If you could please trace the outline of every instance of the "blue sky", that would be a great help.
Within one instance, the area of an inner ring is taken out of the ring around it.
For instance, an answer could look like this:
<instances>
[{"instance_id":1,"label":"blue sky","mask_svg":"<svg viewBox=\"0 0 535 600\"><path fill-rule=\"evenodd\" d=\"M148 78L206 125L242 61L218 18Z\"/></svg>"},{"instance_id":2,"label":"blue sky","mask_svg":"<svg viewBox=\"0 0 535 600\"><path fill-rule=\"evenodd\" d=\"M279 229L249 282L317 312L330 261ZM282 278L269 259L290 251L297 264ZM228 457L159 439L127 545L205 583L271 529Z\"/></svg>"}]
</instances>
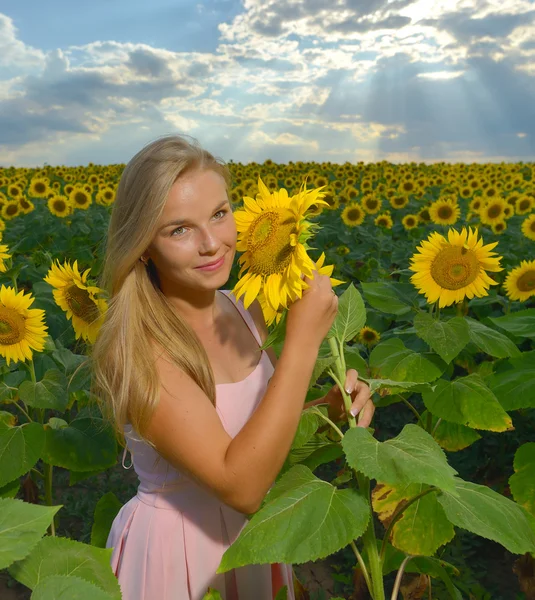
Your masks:
<instances>
[{"instance_id":1,"label":"blue sky","mask_svg":"<svg viewBox=\"0 0 535 600\"><path fill-rule=\"evenodd\" d=\"M126 163L142 146L161 135L183 132L198 139L207 149L225 159L245 162L266 160L367 161L533 161L535 156L535 5L532 0L256 0L151 0L95 0L89 4L50 0L46 2L0 2L0 165L35 166L46 164Z\"/></svg>"}]
</instances>

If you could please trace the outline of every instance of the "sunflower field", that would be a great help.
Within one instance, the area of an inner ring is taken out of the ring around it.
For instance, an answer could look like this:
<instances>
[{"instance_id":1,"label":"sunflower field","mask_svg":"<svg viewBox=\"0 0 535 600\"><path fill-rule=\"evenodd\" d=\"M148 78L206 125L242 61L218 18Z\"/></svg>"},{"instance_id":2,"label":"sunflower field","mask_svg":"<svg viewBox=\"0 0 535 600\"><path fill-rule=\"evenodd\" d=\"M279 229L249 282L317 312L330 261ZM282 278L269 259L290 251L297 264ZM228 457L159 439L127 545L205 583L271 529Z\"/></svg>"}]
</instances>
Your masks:
<instances>
[{"instance_id":1,"label":"sunflower field","mask_svg":"<svg viewBox=\"0 0 535 600\"><path fill-rule=\"evenodd\" d=\"M358 418L335 424L322 404L304 411L290 453L265 502L223 557L220 573L248 563L283 562L299 566L321 562L329 567L330 581L320 590L296 580L296 598L318 600L333 598L464 598L517 600L535 598L535 306L535 164L509 164L275 163L269 160L262 164L229 162L233 182L229 194L240 234L237 259L226 287L244 296L246 306L258 296L271 332L267 343L279 353L284 339L284 306L298 294L285 269L306 273L312 266L329 275L339 296L339 313L314 369L307 400L318 399L352 367L371 387L376 410L372 428L357 428ZM89 165L85 167L0 168L0 598L12 588L25 598L48 600L59 596L108 600L122 597L110 564L111 550L104 547L113 518L135 491L135 483L121 465L121 449L91 394L88 354L105 318L109 297L97 286L104 254L107 225L124 165ZM270 273L277 273L276 257L300 250L300 261L281 263L277 280L241 273L256 260L247 241L259 215L268 216L275 236L255 241L256 257L270 256ZM297 197L302 203L291 229L281 207Z\"/></svg>"}]
</instances>

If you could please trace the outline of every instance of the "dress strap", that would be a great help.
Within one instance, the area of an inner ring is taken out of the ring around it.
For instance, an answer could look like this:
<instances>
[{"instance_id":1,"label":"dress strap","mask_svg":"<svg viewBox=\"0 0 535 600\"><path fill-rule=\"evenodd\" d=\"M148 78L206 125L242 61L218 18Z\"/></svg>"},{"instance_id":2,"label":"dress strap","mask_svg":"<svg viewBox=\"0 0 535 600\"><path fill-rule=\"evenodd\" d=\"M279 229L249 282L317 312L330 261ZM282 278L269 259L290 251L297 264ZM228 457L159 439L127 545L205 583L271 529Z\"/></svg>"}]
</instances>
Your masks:
<instances>
[{"instance_id":1,"label":"dress strap","mask_svg":"<svg viewBox=\"0 0 535 600\"><path fill-rule=\"evenodd\" d=\"M122 459L122 464L123 468L127 469L127 470L131 468L133 464L132 457L132 455L131 454L130 461L130 465L126 466L125 463L126 455L128 451L129 451L127 446L125 446Z\"/></svg>"},{"instance_id":2,"label":"dress strap","mask_svg":"<svg viewBox=\"0 0 535 600\"><path fill-rule=\"evenodd\" d=\"M248 310L243 305L242 299L236 300L235 296L233 295L231 290L218 290L225 294L234 305L244 320L260 346L264 343L262 341L254 320Z\"/></svg>"}]
</instances>

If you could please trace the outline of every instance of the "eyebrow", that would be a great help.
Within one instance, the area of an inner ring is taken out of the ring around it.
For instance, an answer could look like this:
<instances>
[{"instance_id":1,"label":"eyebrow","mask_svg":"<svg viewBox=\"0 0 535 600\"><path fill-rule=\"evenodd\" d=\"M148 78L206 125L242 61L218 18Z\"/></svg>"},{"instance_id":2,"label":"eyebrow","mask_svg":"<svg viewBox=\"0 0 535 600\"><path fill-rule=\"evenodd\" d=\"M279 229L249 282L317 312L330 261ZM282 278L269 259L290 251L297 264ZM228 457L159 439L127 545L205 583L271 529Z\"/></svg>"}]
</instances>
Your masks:
<instances>
[{"instance_id":1,"label":"eyebrow","mask_svg":"<svg viewBox=\"0 0 535 600\"><path fill-rule=\"evenodd\" d=\"M188 222L188 220L186 219L177 219L169 221L160 227L160 231L170 226L180 226ZM228 204L229 200L225 199L216 206L213 212L216 212Z\"/></svg>"}]
</instances>

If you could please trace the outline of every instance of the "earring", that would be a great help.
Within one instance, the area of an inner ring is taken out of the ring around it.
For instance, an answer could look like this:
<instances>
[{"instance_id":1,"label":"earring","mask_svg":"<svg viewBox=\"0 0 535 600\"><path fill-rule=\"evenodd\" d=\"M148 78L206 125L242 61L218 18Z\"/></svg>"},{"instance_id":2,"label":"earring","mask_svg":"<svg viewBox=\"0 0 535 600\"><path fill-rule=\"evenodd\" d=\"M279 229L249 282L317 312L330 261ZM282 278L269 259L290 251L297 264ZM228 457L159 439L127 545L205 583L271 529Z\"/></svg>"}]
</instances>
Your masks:
<instances>
[{"instance_id":1,"label":"earring","mask_svg":"<svg viewBox=\"0 0 535 600\"><path fill-rule=\"evenodd\" d=\"M146 266L147 266L148 262L146 258L144 259L143 255L139 260Z\"/></svg>"}]
</instances>

